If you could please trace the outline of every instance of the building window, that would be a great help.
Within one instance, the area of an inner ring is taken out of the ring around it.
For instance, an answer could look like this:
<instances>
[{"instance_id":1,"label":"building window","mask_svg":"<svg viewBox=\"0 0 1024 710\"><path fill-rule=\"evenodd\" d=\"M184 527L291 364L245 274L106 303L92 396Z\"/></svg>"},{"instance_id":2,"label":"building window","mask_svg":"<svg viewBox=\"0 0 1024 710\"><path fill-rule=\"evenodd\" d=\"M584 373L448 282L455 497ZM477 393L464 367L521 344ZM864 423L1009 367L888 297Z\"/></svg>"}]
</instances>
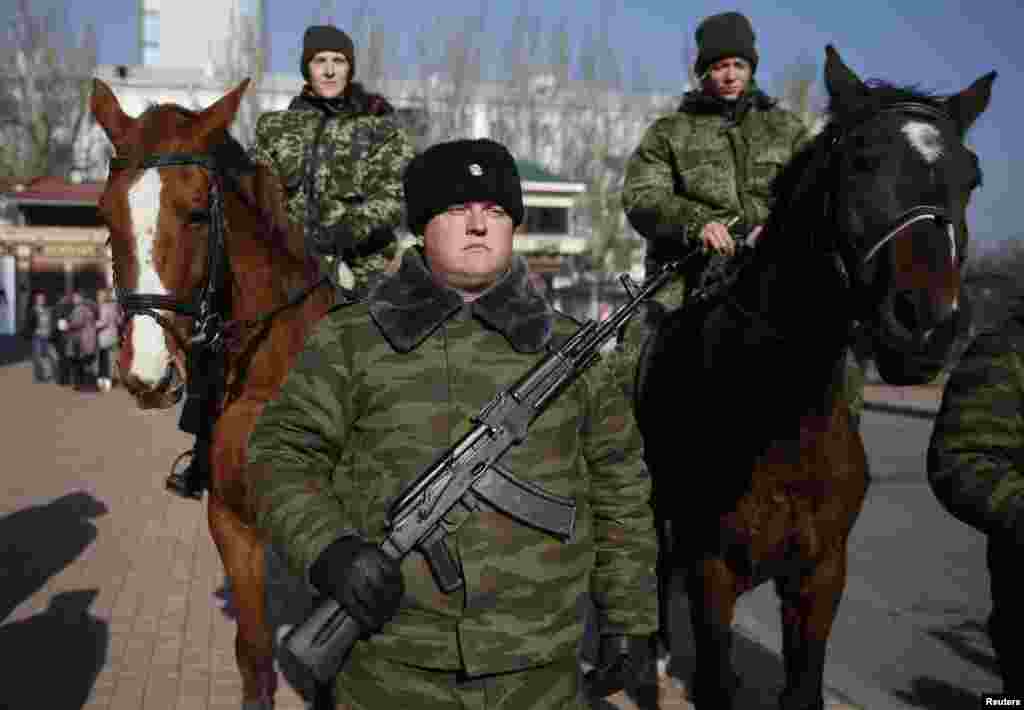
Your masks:
<instances>
[{"instance_id":1,"label":"building window","mask_svg":"<svg viewBox=\"0 0 1024 710\"><path fill-rule=\"evenodd\" d=\"M159 58L159 32L160 18L159 11L150 9L146 9L143 13L142 24L142 36L141 40L142 52L142 63L145 65L155 64Z\"/></svg>"},{"instance_id":2,"label":"building window","mask_svg":"<svg viewBox=\"0 0 1024 710\"><path fill-rule=\"evenodd\" d=\"M546 207L526 206L524 224L526 234L547 235L567 235L569 231L569 209L564 207Z\"/></svg>"}]
</instances>

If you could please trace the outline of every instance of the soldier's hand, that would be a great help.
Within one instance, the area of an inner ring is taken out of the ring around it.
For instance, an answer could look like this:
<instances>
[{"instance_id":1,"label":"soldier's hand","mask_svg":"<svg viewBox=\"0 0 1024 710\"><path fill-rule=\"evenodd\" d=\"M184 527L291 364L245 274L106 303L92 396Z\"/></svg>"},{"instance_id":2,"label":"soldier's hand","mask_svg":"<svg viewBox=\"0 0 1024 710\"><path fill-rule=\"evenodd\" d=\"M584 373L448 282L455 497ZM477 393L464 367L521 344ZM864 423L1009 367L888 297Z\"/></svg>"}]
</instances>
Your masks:
<instances>
[{"instance_id":1,"label":"soldier's hand","mask_svg":"<svg viewBox=\"0 0 1024 710\"><path fill-rule=\"evenodd\" d=\"M603 635L600 640L598 666L585 676L594 696L604 698L614 694L637 682L646 673L646 666L654 660L649 650L647 637L623 635Z\"/></svg>"},{"instance_id":2,"label":"soldier's hand","mask_svg":"<svg viewBox=\"0 0 1024 710\"><path fill-rule=\"evenodd\" d=\"M314 564L311 574L311 581L324 593L336 600L360 625L367 632L377 632L397 613L404 591L404 585L399 563L383 553L377 545L352 537L339 540L331 544Z\"/></svg>"},{"instance_id":3,"label":"soldier's hand","mask_svg":"<svg viewBox=\"0 0 1024 710\"><path fill-rule=\"evenodd\" d=\"M727 227L722 222L710 222L704 226L700 234L700 238L704 251L712 250L717 253L732 256L735 250L735 243Z\"/></svg>"}]
</instances>

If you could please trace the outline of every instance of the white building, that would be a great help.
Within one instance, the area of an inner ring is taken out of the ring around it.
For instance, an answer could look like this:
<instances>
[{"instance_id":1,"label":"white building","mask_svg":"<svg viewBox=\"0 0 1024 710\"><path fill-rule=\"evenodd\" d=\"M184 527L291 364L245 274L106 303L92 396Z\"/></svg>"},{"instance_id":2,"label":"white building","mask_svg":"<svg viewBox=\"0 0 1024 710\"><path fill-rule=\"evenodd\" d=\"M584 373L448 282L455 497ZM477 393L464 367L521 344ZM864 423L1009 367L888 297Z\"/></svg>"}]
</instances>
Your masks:
<instances>
[{"instance_id":1,"label":"white building","mask_svg":"<svg viewBox=\"0 0 1024 710\"><path fill-rule=\"evenodd\" d=\"M264 6L264 0L138 0L138 48L137 63L142 66L178 69L208 68L225 64L237 50L241 41L260 47L268 47ZM269 58L262 56L263 65L267 67Z\"/></svg>"}]
</instances>

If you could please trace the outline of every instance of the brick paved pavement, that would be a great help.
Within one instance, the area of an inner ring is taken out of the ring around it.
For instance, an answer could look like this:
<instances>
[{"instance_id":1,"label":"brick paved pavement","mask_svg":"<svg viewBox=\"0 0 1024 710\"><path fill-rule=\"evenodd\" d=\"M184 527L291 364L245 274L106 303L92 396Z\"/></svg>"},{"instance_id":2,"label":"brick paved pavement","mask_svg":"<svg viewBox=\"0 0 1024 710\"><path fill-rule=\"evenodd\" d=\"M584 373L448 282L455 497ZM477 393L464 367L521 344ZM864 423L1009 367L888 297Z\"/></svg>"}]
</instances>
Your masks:
<instances>
[{"instance_id":1,"label":"brick paved pavement","mask_svg":"<svg viewBox=\"0 0 1024 710\"><path fill-rule=\"evenodd\" d=\"M3 477L0 497L0 608L9 613L0 627L0 657L14 660L14 683L0 682L0 709L9 710L84 708L91 710L197 710L240 707L241 687L234 659L234 621L217 605L224 575L206 525L205 504L178 499L162 491L163 480L173 459L189 446L190 439L177 430L176 411L141 412L120 389L103 395L32 383L30 363L1 366ZM95 589L90 606L71 609L50 606L62 593ZM278 693L278 709L297 710L305 707L295 690L284 686ZM20 645L31 627L31 651ZM56 614L59 623L44 623Z\"/></svg>"}]
</instances>

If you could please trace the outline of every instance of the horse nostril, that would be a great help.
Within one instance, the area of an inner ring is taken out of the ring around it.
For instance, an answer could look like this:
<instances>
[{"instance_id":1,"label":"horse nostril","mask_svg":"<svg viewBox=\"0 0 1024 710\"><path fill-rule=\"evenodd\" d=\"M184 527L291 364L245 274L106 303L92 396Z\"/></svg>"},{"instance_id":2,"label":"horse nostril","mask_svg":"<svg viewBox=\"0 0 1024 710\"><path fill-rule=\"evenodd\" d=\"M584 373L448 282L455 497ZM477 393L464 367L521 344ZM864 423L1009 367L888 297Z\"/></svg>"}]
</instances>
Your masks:
<instances>
[{"instance_id":1,"label":"horse nostril","mask_svg":"<svg viewBox=\"0 0 1024 710\"><path fill-rule=\"evenodd\" d=\"M909 293L901 292L894 295L892 309L894 319L910 332L914 332L918 329L919 323L918 311Z\"/></svg>"}]
</instances>

